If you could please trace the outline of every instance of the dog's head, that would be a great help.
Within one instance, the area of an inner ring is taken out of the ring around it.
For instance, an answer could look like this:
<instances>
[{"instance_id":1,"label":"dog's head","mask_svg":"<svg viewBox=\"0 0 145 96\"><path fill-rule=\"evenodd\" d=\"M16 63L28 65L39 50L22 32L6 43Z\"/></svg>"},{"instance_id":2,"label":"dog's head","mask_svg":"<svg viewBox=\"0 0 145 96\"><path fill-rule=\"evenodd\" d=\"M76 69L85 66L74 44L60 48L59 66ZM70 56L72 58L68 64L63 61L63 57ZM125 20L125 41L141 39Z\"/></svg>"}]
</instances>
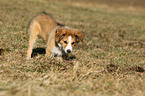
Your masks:
<instances>
[{"instance_id":1,"label":"dog's head","mask_svg":"<svg viewBox=\"0 0 145 96\"><path fill-rule=\"evenodd\" d=\"M76 29L72 29L63 27L58 29L57 28L56 35L56 42L58 43L59 47L62 47L66 54L67 53L71 53L74 46L81 41L83 41L84 34L78 30Z\"/></svg>"}]
</instances>

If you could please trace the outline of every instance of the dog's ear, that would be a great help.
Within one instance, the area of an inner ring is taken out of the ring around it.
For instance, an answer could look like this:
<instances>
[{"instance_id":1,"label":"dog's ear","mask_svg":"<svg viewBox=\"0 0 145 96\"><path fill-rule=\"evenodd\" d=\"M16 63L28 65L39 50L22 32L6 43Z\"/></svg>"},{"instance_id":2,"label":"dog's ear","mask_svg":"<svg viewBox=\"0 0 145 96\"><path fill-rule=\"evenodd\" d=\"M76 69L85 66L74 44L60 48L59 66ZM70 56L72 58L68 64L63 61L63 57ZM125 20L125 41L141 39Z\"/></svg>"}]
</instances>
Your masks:
<instances>
[{"instance_id":1,"label":"dog's ear","mask_svg":"<svg viewBox=\"0 0 145 96\"><path fill-rule=\"evenodd\" d=\"M59 42L66 34L66 30L64 28L60 28L56 30L56 42Z\"/></svg>"},{"instance_id":2,"label":"dog's ear","mask_svg":"<svg viewBox=\"0 0 145 96\"><path fill-rule=\"evenodd\" d=\"M76 29L74 34L76 39L77 44L78 42L79 44L79 41L83 42L84 34L85 33L80 32L82 31L77 30Z\"/></svg>"}]
</instances>

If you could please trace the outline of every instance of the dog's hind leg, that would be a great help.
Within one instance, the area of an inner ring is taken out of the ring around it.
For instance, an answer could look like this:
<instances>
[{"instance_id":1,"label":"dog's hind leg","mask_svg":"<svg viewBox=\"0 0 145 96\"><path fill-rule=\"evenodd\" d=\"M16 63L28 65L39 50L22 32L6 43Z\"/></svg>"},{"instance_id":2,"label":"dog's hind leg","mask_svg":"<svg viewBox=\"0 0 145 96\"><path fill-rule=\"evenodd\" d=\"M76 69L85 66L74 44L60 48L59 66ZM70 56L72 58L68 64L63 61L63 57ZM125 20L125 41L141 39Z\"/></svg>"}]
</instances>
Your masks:
<instances>
[{"instance_id":1,"label":"dog's hind leg","mask_svg":"<svg viewBox=\"0 0 145 96\"><path fill-rule=\"evenodd\" d=\"M38 23L34 23L32 24L31 24L28 30L30 33L29 41L29 45L27 53L27 59L30 59L31 58L32 50L37 38L38 38L38 36L40 32L40 28Z\"/></svg>"}]
</instances>

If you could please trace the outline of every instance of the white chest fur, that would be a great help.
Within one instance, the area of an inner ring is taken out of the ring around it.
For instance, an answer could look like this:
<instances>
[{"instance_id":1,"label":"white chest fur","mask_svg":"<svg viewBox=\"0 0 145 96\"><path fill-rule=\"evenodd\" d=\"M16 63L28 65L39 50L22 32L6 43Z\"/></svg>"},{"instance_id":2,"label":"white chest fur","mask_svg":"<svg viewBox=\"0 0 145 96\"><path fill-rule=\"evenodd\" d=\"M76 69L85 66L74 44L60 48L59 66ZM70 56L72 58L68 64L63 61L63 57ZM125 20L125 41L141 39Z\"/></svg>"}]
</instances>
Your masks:
<instances>
[{"instance_id":1,"label":"white chest fur","mask_svg":"<svg viewBox=\"0 0 145 96\"><path fill-rule=\"evenodd\" d=\"M51 52L55 55L53 56L58 56L58 57L62 56L62 51L57 47L53 47L52 51Z\"/></svg>"}]
</instances>

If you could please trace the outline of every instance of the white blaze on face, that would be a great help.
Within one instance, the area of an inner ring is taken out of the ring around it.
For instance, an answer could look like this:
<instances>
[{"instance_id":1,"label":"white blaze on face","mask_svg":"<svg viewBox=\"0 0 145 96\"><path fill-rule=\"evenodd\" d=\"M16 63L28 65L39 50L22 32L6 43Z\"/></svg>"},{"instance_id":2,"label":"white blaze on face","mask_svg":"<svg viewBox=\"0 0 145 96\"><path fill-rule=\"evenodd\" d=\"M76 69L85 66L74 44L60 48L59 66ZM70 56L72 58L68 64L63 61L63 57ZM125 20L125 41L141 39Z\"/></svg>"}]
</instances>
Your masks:
<instances>
[{"instance_id":1,"label":"white blaze on face","mask_svg":"<svg viewBox=\"0 0 145 96\"><path fill-rule=\"evenodd\" d=\"M68 38L68 44L65 49L66 54L67 53L71 53L72 52L72 48L71 43L72 37L70 35Z\"/></svg>"}]
</instances>

